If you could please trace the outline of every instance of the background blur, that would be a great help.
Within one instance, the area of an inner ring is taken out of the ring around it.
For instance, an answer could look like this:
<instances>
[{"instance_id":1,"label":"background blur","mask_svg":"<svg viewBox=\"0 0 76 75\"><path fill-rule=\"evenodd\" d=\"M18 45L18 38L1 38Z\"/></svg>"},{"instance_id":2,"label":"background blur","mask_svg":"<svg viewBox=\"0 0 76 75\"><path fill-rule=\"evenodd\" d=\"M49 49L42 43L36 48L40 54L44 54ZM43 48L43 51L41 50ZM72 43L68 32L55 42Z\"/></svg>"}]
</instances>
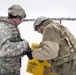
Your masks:
<instances>
[{"instance_id":1,"label":"background blur","mask_svg":"<svg viewBox=\"0 0 76 75\"><path fill-rule=\"evenodd\" d=\"M8 13L7 10L10 6L14 4L18 4L22 6L26 12L27 16L26 18L30 19L40 17L38 16L43 16L51 18L63 18L61 17L65 18L63 17L68 18L66 17L75 18L76 16L76 0L1 0L0 3L0 16L7 16ZM38 33L33 30L33 21L26 21L28 22L24 22L20 25L19 26L19 30L20 28L22 38L26 39L29 43L31 46L31 43L40 43L41 39L42 39L42 35ZM67 27L68 27L68 28L74 35L76 37L75 29L76 21L62 21L62 24ZM27 63L28 59L27 56L24 56L22 59L21 75L32 75L28 73L26 71Z\"/></svg>"}]
</instances>

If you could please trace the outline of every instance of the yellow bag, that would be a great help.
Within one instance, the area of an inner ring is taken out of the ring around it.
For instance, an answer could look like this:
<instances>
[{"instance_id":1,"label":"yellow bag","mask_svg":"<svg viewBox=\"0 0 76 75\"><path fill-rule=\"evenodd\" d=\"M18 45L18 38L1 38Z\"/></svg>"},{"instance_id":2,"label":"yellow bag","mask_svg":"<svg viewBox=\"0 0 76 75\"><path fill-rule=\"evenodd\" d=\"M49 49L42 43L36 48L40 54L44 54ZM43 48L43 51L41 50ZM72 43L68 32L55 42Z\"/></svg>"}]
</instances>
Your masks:
<instances>
[{"instance_id":1,"label":"yellow bag","mask_svg":"<svg viewBox=\"0 0 76 75\"><path fill-rule=\"evenodd\" d=\"M28 72L35 75L55 75L51 68L51 65L46 61L48 60L40 61L36 59L32 59L34 60L28 60L26 71L27 72ZM31 49L34 50L35 50L40 47L40 45L36 43L32 43L31 45Z\"/></svg>"}]
</instances>

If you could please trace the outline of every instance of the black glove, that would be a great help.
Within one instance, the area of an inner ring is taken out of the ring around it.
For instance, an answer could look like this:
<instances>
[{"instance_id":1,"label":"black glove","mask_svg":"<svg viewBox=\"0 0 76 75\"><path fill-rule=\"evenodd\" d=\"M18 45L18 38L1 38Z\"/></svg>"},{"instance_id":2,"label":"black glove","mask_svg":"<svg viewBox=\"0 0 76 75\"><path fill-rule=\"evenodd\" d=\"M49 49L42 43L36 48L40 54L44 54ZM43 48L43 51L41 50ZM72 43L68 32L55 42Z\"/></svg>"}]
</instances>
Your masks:
<instances>
[{"instance_id":1,"label":"black glove","mask_svg":"<svg viewBox=\"0 0 76 75\"><path fill-rule=\"evenodd\" d=\"M32 50L30 48L26 53L27 57L31 60L33 59L32 54Z\"/></svg>"}]
</instances>

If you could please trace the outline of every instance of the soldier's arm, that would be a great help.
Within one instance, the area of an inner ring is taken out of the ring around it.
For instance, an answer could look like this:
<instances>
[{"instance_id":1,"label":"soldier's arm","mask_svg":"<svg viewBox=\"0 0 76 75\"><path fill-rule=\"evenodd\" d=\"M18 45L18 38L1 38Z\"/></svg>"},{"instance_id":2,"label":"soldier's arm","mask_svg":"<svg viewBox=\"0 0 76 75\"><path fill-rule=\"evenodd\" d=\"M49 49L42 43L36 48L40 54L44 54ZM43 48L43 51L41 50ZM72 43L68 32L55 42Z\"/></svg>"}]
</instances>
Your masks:
<instances>
[{"instance_id":1,"label":"soldier's arm","mask_svg":"<svg viewBox=\"0 0 76 75\"><path fill-rule=\"evenodd\" d=\"M50 27L46 27L48 28L44 31L43 36L43 38L41 48L40 48L36 50L32 51L32 57L40 60L48 60L56 58L58 54L60 41L59 40L59 36L57 32L55 33Z\"/></svg>"},{"instance_id":2,"label":"soldier's arm","mask_svg":"<svg viewBox=\"0 0 76 75\"><path fill-rule=\"evenodd\" d=\"M8 39L10 39L12 35L10 29L6 28L2 28L1 30L0 28L0 57L12 57L20 55L24 52L26 52L28 48L28 42L25 40L18 42L12 42Z\"/></svg>"}]
</instances>

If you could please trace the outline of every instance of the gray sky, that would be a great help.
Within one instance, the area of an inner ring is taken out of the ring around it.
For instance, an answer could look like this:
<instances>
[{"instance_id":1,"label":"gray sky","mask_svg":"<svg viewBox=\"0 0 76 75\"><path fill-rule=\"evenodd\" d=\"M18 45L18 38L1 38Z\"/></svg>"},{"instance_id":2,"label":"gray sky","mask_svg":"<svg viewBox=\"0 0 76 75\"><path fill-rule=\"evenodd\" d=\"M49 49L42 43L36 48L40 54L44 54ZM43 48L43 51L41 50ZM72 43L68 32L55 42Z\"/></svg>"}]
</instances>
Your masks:
<instances>
[{"instance_id":1,"label":"gray sky","mask_svg":"<svg viewBox=\"0 0 76 75\"><path fill-rule=\"evenodd\" d=\"M22 6L26 12L27 16L26 18L36 18L40 16L51 17L49 18L57 17L61 18L59 17L74 17L75 19L76 15L76 0L1 0L0 5L0 16L7 16L8 12L7 14L7 10L11 5L16 4L18 4ZM33 30L33 22L26 22L22 23L19 27L21 32L21 36L28 41L31 46L31 43L35 42L35 43L37 42L38 44L41 40L42 36L43 35L39 34ZM70 29L72 33L76 36L75 29L76 21L65 21L61 23L63 23L63 25L64 25ZM23 67L21 69L21 75L31 75L25 72L26 70L26 68L25 68L27 64L27 60L28 60L26 56L25 55L22 59L22 65Z\"/></svg>"},{"instance_id":2,"label":"gray sky","mask_svg":"<svg viewBox=\"0 0 76 75\"><path fill-rule=\"evenodd\" d=\"M25 10L27 14L27 18L32 18L40 16L44 15L42 16L53 17L75 17L76 15L75 11L76 13L76 7L75 9L76 5L76 0L10 0L12 1L8 0L4 0L6 1L2 0L0 3L0 10L1 8L0 14L3 14L4 15L3 11L6 12L7 12L8 7L14 4L18 4L22 6ZM7 13L4 14L7 15Z\"/></svg>"}]
</instances>

